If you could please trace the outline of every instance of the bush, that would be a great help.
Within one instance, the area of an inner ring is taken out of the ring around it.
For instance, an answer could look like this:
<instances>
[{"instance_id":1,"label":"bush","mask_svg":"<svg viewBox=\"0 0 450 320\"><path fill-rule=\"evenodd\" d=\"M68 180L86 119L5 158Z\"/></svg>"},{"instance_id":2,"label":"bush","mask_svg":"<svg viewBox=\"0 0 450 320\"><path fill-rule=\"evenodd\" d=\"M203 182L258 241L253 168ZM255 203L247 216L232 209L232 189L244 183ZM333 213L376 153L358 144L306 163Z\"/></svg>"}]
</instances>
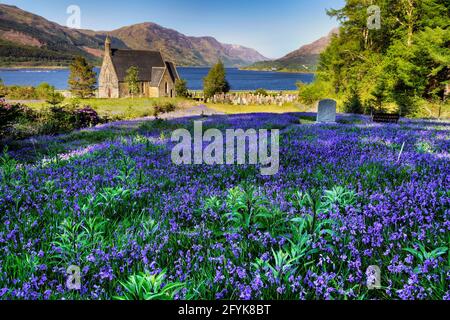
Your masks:
<instances>
[{"instance_id":1,"label":"bush","mask_svg":"<svg viewBox=\"0 0 450 320\"><path fill-rule=\"evenodd\" d=\"M62 103L65 99L65 98L61 93L57 92L56 92L54 88L51 88L49 93L48 91L46 101L49 105L56 106Z\"/></svg>"},{"instance_id":2,"label":"bush","mask_svg":"<svg viewBox=\"0 0 450 320\"><path fill-rule=\"evenodd\" d=\"M260 95L265 97L268 96L268 92L264 89L260 88L258 89L253 93L256 95Z\"/></svg>"},{"instance_id":3,"label":"bush","mask_svg":"<svg viewBox=\"0 0 450 320\"><path fill-rule=\"evenodd\" d=\"M12 126L16 123L24 119L24 118L31 117L32 111L25 106L20 104L10 104L6 103L4 99L0 99L0 137L2 138L6 136L9 132Z\"/></svg>"},{"instance_id":4,"label":"bush","mask_svg":"<svg viewBox=\"0 0 450 320\"><path fill-rule=\"evenodd\" d=\"M44 82L44 83L39 84L35 89L35 93L37 98L42 100L46 100L49 99L53 95L55 91L55 87L50 85L50 84Z\"/></svg>"},{"instance_id":5,"label":"bush","mask_svg":"<svg viewBox=\"0 0 450 320\"><path fill-rule=\"evenodd\" d=\"M83 108L75 111L76 121L76 127L80 129L83 128L95 126L101 122L101 120L98 114L95 110L88 106L87 106Z\"/></svg>"},{"instance_id":6,"label":"bush","mask_svg":"<svg viewBox=\"0 0 450 320\"><path fill-rule=\"evenodd\" d=\"M176 96L178 97L189 98L190 96L187 86L187 81L183 79L177 79L175 83L175 88Z\"/></svg>"},{"instance_id":7,"label":"bush","mask_svg":"<svg viewBox=\"0 0 450 320\"><path fill-rule=\"evenodd\" d=\"M161 105L157 105L154 107L154 111L153 114L155 118L158 118L159 115L162 114L173 112L176 110L176 105L170 102L165 102L167 103L162 103Z\"/></svg>"},{"instance_id":8,"label":"bush","mask_svg":"<svg viewBox=\"0 0 450 320\"><path fill-rule=\"evenodd\" d=\"M38 99L35 88L33 87L14 86L10 86L6 88L6 95L8 99L15 100L33 100Z\"/></svg>"},{"instance_id":9,"label":"bush","mask_svg":"<svg viewBox=\"0 0 450 320\"><path fill-rule=\"evenodd\" d=\"M310 106L314 105L318 101L327 97L332 98L334 95L331 86L327 83L320 81L316 81L310 84L306 84L302 82L297 82L297 86L299 91L299 101L304 104Z\"/></svg>"}]
</instances>

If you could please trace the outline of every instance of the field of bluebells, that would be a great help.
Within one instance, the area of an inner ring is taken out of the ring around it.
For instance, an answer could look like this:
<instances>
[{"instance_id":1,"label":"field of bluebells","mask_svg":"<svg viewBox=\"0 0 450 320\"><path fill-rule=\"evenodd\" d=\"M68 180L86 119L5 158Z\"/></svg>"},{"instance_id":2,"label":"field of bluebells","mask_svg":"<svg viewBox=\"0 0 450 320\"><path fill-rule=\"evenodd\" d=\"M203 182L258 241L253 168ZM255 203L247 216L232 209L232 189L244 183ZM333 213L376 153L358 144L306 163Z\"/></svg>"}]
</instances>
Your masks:
<instances>
[{"instance_id":1,"label":"field of bluebells","mask_svg":"<svg viewBox=\"0 0 450 320\"><path fill-rule=\"evenodd\" d=\"M111 127L83 133L84 137L103 136L94 143L84 144L61 137L50 138L53 143L67 146L63 153L42 156L30 161L31 147L4 153L0 160L0 299L301 299L450 299L450 123L408 122L398 125L369 124L361 120L343 119L336 125L301 124L300 114L261 115L215 116L203 118L205 128L261 128L281 130L280 171L276 176L261 176L258 166L176 166L172 164L170 134L176 128L193 128L192 119L147 122L134 129L122 130ZM72 265L81 268L81 290L71 290L66 286L67 268ZM381 290L368 290L366 269L377 265L381 270Z\"/></svg>"}]
</instances>

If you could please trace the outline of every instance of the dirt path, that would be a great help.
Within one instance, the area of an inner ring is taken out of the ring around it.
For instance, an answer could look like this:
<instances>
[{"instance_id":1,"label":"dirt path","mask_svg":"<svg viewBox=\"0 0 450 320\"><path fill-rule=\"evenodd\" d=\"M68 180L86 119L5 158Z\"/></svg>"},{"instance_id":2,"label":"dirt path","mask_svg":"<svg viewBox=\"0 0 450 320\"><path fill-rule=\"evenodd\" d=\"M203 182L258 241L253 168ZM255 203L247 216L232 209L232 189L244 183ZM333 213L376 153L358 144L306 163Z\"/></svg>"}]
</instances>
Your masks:
<instances>
[{"instance_id":1,"label":"dirt path","mask_svg":"<svg viewBox=\"0 0 450 320\"><path fill-rule=\"evenodd\" d=\"M213 109L209 108L205 105L201 105L192 107L188 108L178 109L176 111L159 116L160 119L169 120L199 116L206 115L204 116L221 115L225 115L225 113L217 111ZM138 119L120 121L112 122L97 126L93 128L88 129L84 129L85 131L94 130L98 130L112 128L119 128L132 129L138 127L145 122L155 120L155 117L151 116L152 117L136 118Z\"/></svg>"}]
</instances>

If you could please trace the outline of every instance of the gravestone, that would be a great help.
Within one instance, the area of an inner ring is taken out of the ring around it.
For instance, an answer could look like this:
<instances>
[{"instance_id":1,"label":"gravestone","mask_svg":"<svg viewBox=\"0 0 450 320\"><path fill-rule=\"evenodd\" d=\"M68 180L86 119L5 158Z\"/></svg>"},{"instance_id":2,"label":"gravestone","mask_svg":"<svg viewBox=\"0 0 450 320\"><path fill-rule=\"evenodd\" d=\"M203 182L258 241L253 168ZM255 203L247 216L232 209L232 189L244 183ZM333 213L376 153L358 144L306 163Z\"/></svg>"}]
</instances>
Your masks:
<instances>
[{"instance_id":1,"label":"gravestone","mask_svg":"<svg viewBox=\"0 0 450 320\"><path fill-rule=\"evenodd\" d=\"M318 123L335 123L336 121L336 108L337 104L335 100L330 99L320 100L318 107L317 120Z\"/></svg>"}]
</instances>

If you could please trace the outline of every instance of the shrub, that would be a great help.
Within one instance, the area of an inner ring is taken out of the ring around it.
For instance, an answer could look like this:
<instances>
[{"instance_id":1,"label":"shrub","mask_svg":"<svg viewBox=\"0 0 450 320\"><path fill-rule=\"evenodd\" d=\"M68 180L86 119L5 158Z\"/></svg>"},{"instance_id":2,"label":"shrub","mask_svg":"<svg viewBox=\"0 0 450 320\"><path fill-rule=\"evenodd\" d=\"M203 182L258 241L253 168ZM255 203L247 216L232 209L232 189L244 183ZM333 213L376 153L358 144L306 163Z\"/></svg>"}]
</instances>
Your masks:
<instances>
[{"instance_id":1,"label":"shrub","mask_svg":"<svg viewBox=\"0 0 450 320\"><path fill-rule=\"evenodd\" d=\"M309 106L313 105L318 101L326 97L333 97L333 90L329 84L321 81L316 81L310 84L306 84L302 82L297 82L297 86L299 91L299 98L300 102Z\"/></svg>"},{"instance_id":2,"label":"shrub","mask_svg":"<svg viewBox=\"0 0 450 320\"><path fill-rule=\"evenodd\" d=\"M101 120L97 112L89 106L87 106L81 109L75 110L76 122L76 127L79 128L83 128L95 126L101 122Z\"/></svg>"},{"instance_id":3,"label":"shrub","mask_svg":"<svg viewBox=\"0 0 450 320\"><path fill-rule=\"evenodd\" d=\"M69 132L75 128L75 117L73 113L66 108L62 107L52 106L42 113L40 120L42 126L41 129L41 133L50 135Z\"/></svg>"},{"instance_id":4,"label":"shrub","mask_svg":"<svg viewBox=\"0 0 450 320\"><path fill-rule=\"evenodd\" d=\"M176 110L176 105L170 102L166 102L159 105L154 106L154 110L153 114L155 118L158 118L159 115L162 114L173 112Z\"/></svg>"},{"instance_id":5,"label":"shrub","mask_svg":"<svg viewBox=\"0 0 450 320\"><path fill-rule=\"evenodd\" d=\"M9 99L16 100L29 100L38 99L35 88L33 87L13 86L8 86L6 90L6 95Z\"/></svg>"},{"instance_id":6,"label":"shrub","mask_svg":"<svg viewBox=\"0 0 450 320\"><path fill-rule=\"evenodd\" d=\"M50 91L45 94L47 94L46 98L46 102L51 105L54 106L56 106L60 104L64 101L65 98L64 97L61 93L57 92L56 92L54 88L50 88Z\"/></svg>"},{"instance_id":7,"label":"shrub","mask_svg":"<svg viewBox=\"0 0 450 320\"><path fill-rule=\"evenodd\" d=\"M189 98L190 96L187 86L187 81L183 79L177 79L175 83L175 89L177 98L178 97Z\"/></svg>"},{"instance_id":8,"label":"shrub","mask_svg":"<svg viewBox=\"0 0 450 320\"><path fill-rule=\"evenodd\" d=\"M5 136L8 132L10 130L11 126L18 122L24 118L31 116L32 111L23 105L19 104L10 104L6 103L4 99L0 99L0 137Z\"/></svg>"},{"instance_id":9,"label":"shrub","mask_svg":"<svg viewBox=\"0 0 450 320\"><path fill-rule=\"evenodd\" d=\"M253 93L256 95L260 95L265 97L268 96L268 92L264 89L260 88L258 89Z\"/></svg>"},{"instance_id":10,"label":"shrub","mask_svg":"<svg viewBox=\"0 0 450 320\"><path fill-rule=\"evenodd\" d=\"M55 87L50 85L50 84L44 82L44 83L39 84L35 89L36 97L39 99L46 100L52 97L52 96L55 92Z\"/></svg>"}]
</instances>

